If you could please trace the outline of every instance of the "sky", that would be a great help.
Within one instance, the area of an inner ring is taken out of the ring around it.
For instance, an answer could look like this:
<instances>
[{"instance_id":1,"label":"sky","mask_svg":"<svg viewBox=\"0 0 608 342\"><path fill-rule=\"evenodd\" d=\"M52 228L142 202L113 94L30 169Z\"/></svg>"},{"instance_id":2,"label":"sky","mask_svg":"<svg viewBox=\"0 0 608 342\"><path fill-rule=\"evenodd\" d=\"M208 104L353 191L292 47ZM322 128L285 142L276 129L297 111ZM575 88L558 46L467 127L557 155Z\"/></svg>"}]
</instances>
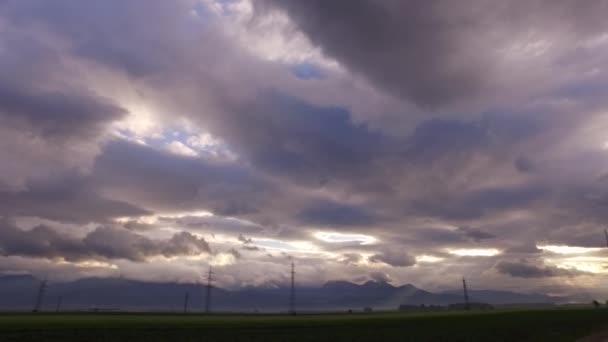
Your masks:
<instances>
[{"instance_id":1,"label":"sky","mask_svg":"<svg viewBox=\"0 0 608 342\"><path fill-rule=\"evenodd\" d=\"M360 283L374 280L438 290L457 288L463 275L471 287L554 294L590 293L608 296L608 251L603 231L608 225L608 33L608 1L544 0L515 1L450 0L171 0L0 0L0 274L31 274L57 282L87 277L120 277L149 281L202 282L210 264L214 268L218 287L282 286L288 282L291 261L295 261L299 285L316 285L338 279Z\"/></svg>"}]
</instances>

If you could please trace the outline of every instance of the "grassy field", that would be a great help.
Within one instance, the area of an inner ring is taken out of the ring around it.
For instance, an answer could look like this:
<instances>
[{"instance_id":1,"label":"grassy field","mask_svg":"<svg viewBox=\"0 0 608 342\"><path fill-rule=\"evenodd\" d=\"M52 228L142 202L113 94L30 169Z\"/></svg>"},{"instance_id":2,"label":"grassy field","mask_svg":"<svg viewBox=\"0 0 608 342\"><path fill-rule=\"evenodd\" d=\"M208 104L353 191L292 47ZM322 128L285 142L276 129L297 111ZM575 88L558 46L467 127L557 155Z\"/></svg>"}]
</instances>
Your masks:
<instances>
[{"instance_id":1,"label":"grassy field","mask_svg":"<svg viewBox=\"0 0 608 342\"><path fill-rule=\"evenodd\" d=\"M608 328L608 310L576 309L555 309L547 310L509 311L411 314L385 313L342 315L303 315L294 317L274 315L230 315L118 314L0 314L0 341L171 341L175 342L188 341L329 341L333 342L344 341L571 341Z\"/></svg>"}]
</instances>

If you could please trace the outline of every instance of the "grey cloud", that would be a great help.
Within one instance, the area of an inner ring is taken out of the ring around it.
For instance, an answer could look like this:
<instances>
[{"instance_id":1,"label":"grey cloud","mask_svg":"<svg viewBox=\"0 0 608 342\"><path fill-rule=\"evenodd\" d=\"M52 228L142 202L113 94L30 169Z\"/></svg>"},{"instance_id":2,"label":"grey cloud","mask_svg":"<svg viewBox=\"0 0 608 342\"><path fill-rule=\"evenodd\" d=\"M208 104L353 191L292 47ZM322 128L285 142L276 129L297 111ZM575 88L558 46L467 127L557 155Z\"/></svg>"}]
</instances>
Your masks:
<instances>
[{"instance_id":1,"label":"grey cloud","mask_svg":"<svg viewBox=\"0 0 608 342\"><path fill-rule=\"evenodd\" d=\"M210 248L206 241L187 232L177 233L167 240L154 240L139 234L134 233L122 228L108 227L98 227L83 238L72 237L58 232L49 227L42 225L37 226L30 230L21 230L8 221L4 220L0 229L0 249L3 255L17 255L51 259L62 258L69 261L74 261L98 259L104 260L121 259L143 262L149 257L162 255L168 257L172 256L210 254Z\"/></svg>"},{"instance_id":2,"label":"grey cloud","mask_svg":"<svg viewBox=\"0 0 608 342\"><path fill-rule=\"evenodd\" d=\"M601 223L606 222L606 189L602 183L590 181L604 168L605 152L598 149L606 137L583 132L599 151L591 154L576 135L586 125L603 128L603 118L585 114L590 111L604 112L602 73L589 77L606 59L598 48L581 46L605 30L605 2L541 1L495 3L483 0L447 1L282 1L276 3L325 55L336 60L348 70L328 71L323 80L294 81L284 65L255 59L213 26L215 18L192 19L190 1L108 1L92 4L74 0L42 1L5 1L0 7L0 26L9 38L1 41L0 88L1 123L0 142L3 148L0 169L0 216L36 216L64 222L107 222L116 217L208 210L217 216L161 217L158 223L190 231L218 232L310 241L309 225L371 235L399 245L393 249L375 245L314 243L321 249L345 254L324 271L330 274L357 260L356 251L376 253L370 260L398 266L412 265L420 251L443 257L445 248L478 246L489 240L512 257L540 253L531 246L517 250L522 241L544 239L552 243L597 246ZM183 157L104 135L110 124L126 114L119 104L94 92L96 79L77 75L84 67L116 76L111 86L135 88L139 98L167 128L186 118L192 130L208 131L219 138L237 156L234 161ZM84 242L66 238L43 226L22 237L31 244L23 255L71 253L73 258L94 253L100 258L120 255L133 260L159 255L205 250L204 244L193 235L181 235L159 242L143 235L158 226L145 226L132 221L130 235L112 228L100 228L86 240L91 251L81 251ZM339 85L360 83L361 75L386 97L397 97L390 130L374 116L386 108L376 97ZM456 275L491 268L496 259L453 258L441 268ZM400 281L413 274L428 281L441 281L424 274L430 265L401 269ZM529 263L519 268L519 274L554 274L557 270ZM543 54L516 50L536 47L527 38L553 43ZM364 114L339 96L347 92L354 102L370 102ZM431 110L414 119L410 101ZM324 100L312 96L304 84L317 84ZM482 101L483 114L458 106ZM244 235L238 252L256 249ZM332 262L315 260L309 274ZM29 240L51 240L52 251ZM517 273L518 266L505 261L501 269ZM367 267L355 267L367 277Z\"/></svg>"},{"instance_id":3,"label":"grey cloud","mask_svg":"<svg viewBox=\"0 0 608 342\"><path fill-rule=\"evenodd\" d=\"M348 265L357 263L363 259L361 255L357 253L343 253L341 261Z\"/></svg>"},{"instance_id":4,"label":"grey cloud","mask_svg":"<svg viewBox=\"0 0 608 342\"><path fill-rule=\"evenodd\" d=\"M498 272L514 277L523 278L535 278L558 277L571 277L585 274L584 272L543 265L537 265L527 260L522 260L518 261L500 261L495 267Z\"/></svg>"},{"instance_id":5,"label":"grey cloud","mask_svg":"<svg viewBox=\"0 0 608 342\"><path fill-rule=\"evenodd\" d=\"M51 31L70 38L72 52L81 56L94 59L104 64L120 68L135 76L145 76L178 64L180 55L173 52L182 42L177 35L172 36L178 26L176 21L189 13L188 1L173 1L169 3L155 0L149 1L134 0L124 1L111 0L93 4L87 4L71 0L62 0L51 3L35 0L26 2L10 1L0 8L14 23L28 27L32 25L43 25ZM173 30L164 30L160 27L173 27ZM151 21L158 25L148 25ZM134 42L138 42L135 47Z\"/></svg>"},{"instance_id":6,"label":"grey cloud","mask_svg":"<svg viewBox=\"0 0 608 342\"><path fill-rule=\"evenodd\" d=\"M61 177L63 173L85 173L98 151L98 144L112 123L126 116L126 110L112 101L95 93L78 72L79 66L68 56L63 55L61 49L54 42L44 41L47 35L8 26L2 21L0 29L7 38L0 41L0 50L3 56L0 66L0 138L3 148L0 152L0 160L11 160L0 165L0 190L20 191L24 189L29 181ZM0 16L4 13L0 7Z\"/></svg>"},{"instance_id":7,"label":"grey cloud","mask_svg":"<svg viewBox=\"0 0 608 342\"><path fill-rule=\"evenodd\" d=\"M244 244L251 244L253 242L251 238L248 238L241 234L238 235L238 240Z\"/></svg>"},{"instance_id":8,"label":"grey cloud","mask_svg":"<svg viewBox=\"0 0 608 342\"><path fill-rule=\"evenodd\" d=\"M459 227L458 229L462 232L463 232L466 237L471 239L477 242L488 239L492 239L496 237L496 236L487 232L478 229L467 227Z\"/></svg>"},{"instance_id":9,"label":"grey cloud","mask_svg":"<svg viewBox=\"0 0 608 342\"><path fill-rule=\"evenodd\" d=\"M381 262L396 267L405 267L412 266L416 264L416 258L410 255L404 251L399 247L390 247L383 251L370 257L369 260L373 262Z\"/></svg>"},{"instance_id":10,"label":"grey cloud","mask_svg":"<svg viewBox=\"0 0 608 342\"><path fill-rule=\"evenodd\" d=\"M353 179L358 177L362 180L370 176L369 165L396 150L397 145L385 136L379 133L371 131L369 127L352 122L348 111L343 108L312 105L301 100L278 91L264 92L253 101L240 103L233 101L227 105L228 114L212 124L220 134L225 137L238 154L248 158L260 169L272 174L288 178L292 182L297 182L307 186L320 187Z\"/></svg>"},{"instance_id":11,"label":"grey cloud","mask_svg":"<svg viewBox=\"0 0 608 342\"><path fill-rule=\"evenodd\" d=\"M521 172L533 172L534 170L534 163L528 158L521 156L515 160L514 165L517 170Z\"/></svg>"},{"instance_id":12,"label":"grey cloud","mask_svg":"<svg viewBox=\"0 0 608 342\"><path fill-rule=\"evenodd\" d=\"M88 223L93 222L108 222L112 219L117 217L149 215L151 212L123 201L104 198L97 193L96 189L89 184L88 180L77 175L71 175L60 180L48 182L28 183L28 191L14 192L0 192L0 214L6 217L23 216L41 217L62 222Z\"/></svg>"},{"instance_id":13,"label":"grey cloud","mask_svg":"<svg viewBox=\"0 0 608 342\"><path fill-rule=\"evenodd\" d=\"M381 272L373 272L369 274L369 278L374 281L379 282L383 282L390 283L392 280L389 274Z\"/></svg>"},{"instance_id":14,"label":"grey cloud","mask_svg":"<svg viewBox=\"0 0 608 342\"><path fill-rule=\"evenodd\" d=\"M242 254L235 249L233 248L232 248L227 252L234 256L235 259L240 259L242 256Z\"/></svg>"},{"instance_id":15,"label":"grey cloud","mask_svg":"<svg viewBox=\"0 0 608 342\"><path fill-rule=\"evenodd\" d=\"M517 246L511 247L505 251L506 253L515 254L535 254L542 253L542 250L537 247L535 243L536 242L529 242L522 244L520 243L519 242Z\"/></svg>"},{"instance_id":16,"label":"grey cloud","mask_svg":"<svg viewBox=\"0 0 608 342\"><path fill-rule=\"evenodd\" d=\"M456 193L447 194L447 198L443 198L438 204L437 201L428 202L424 201L415 201L414 206L419 212L425 212L433 216L459 220L472 219L498 211L520 207L530 207L534 202L548 197L551 191L547 187L535 184L518 188L511 187L507 188L486 189L478 191L471 191L460 194Z\"/></svg>"},{"instance_id":17,"label":"grey cloud","mask_svg":"<svg viewBox=\"0 0 608 342\"><path fill-rule=\"evenodd\" d=\"M334 202L320 200L316 200L313 204L299 213L297 217L300 221L306 224L332 226L352 226L371 225L379 222L381 219L369 211L369 209L359 206L347 205Z\"/></svg>"},{"instance_id":18,"label":"grey cloud","mask_svg":"<svg viewBox=\"0 0 608 342\"><path fill-rule=\"evenodd\" d=\"M395 238L404 240L409 244L413 244L417 241L427 247L435 245L437 246L454 245L463 245L470 244L470 242L480 243L486 240L494 239L497 237L488 231L477 228L469 227L463 227L451 228L439 227L431 225L423 225L423 226L409 229L410 237L404 234L400 237L395 237Z\"/></svg>"},{"instance_id":19,"label":"grey cloud","mask_svg":"<svg viewBox=\"0 0 608 342\"><path fill-rule=\"evenodd\" d=\"M498 5L490 1L476 0L456 3L442 0L424 1L331 1L316 0L312 1L266 1L288 13L294 24L328 55L335 58L352 71L363 75L376 84L400 97L408 98L423 107L434 108L488 98L495 99L500 92L512 94L517 86L528 86L530 74L527 63L537 67L536 72L544 69L545 65L553 63L552 54L521 60L517 66L510 64L504 51L530 32L550 34L563 33L558 43L551 47L550 52L563 53L577 38L602 33L606 26L599 13L607 9L605 1L590 1L582 5L574 1L507 1ZM264 13L265 6L259 5L260 12Z\"/></svg>"},{"instance_id":20,"label":"grey cloud","mask_svg":"<svg viewBox=\"0 0 608 342\"><path fill-rule=\"evenodd\" d=\"M253 214L259 211L262 204L260 200L273 191L273 184L267 182L245 167L239 165L219 163L210 160L186 158L125 141L115 141L107 146L103 153L96 161L94 169L95 181L108 192L120 198L127 198L154 208L173 210L190 210L204 207L218 215L235 216ZM213 221L213 217L207 220Z\"/></svg>"},{"instance_id":21,"label":"grey cloud","mask_svg":"<svg viewBox=\"0 0 608 342\"><path fill-rule=\"evenodd\" d=\"M74 136L87 139L98 135L108 123L118 119L125 115L126 111L105 99L76 90L71 93L59 91L54 92L31 89L17 89L13 86L5 84L0 84L0 114L3 114L4 124L14 124L20 129L28 130L33 133L37 133L46 138L70 138Z\"/></svg>"},{"instance_id":22,"label":"grey cloud","mask_svg":"<svg viewBox=\"0 0 608 342\"><path fill-rule=\"evenodd\" d=\"M204 238L200 238L188 232L179 232L172 236L161 249L161 253L166 256L183 255L198 255L202 253L212 253L209 245Z\"/></svg>"}]
</instances>

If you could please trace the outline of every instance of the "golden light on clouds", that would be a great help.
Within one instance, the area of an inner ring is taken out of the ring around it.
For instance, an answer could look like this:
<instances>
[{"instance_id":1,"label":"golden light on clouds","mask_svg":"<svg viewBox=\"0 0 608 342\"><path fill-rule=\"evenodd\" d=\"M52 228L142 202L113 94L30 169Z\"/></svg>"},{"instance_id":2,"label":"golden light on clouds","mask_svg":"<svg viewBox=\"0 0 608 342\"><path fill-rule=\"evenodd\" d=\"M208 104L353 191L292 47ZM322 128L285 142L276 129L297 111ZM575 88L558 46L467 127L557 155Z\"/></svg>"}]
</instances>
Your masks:
<instances>
[{"instance_id":1,"label":"golden light on clouds","mask_svg":"<svg viewBox=\"0 0 608 342\"><path fill-rule=\"evenodd\" d=\"M435 263L440 262L445 260L444 258L430 255L421 255L416 257L416 262L429 263Z\"/></svg>"},{"instance_id":2,"label":"golden light on clouds","mask_svg":"<svg viewBox=\"0 0 608 342\"><path fill-rule=\"evenodd\" d=\"M601 248L580 247L576 246L558 245L541 245L536 247L542 250L560 254L584 254L588 253L597 252L601 250Z\"/></svg>"},{"instance_id":3,"label":"golden light on clouds","mask_svg":"<svg viewBox=\"0 0 608 342\"><path fill-rule=\"evenodd\" d=\"M595 274L608 273L608 260L603 257L581 256L574 257L569 257L562 259L547 259L547 262L561 268L569 269L573 269L584 272Z\"/></svg>"},{"instance_id":4,"label":"golden light on clouds","mask_svg":"<svg viewBox=\"0 0 608 342\"><path fill-rule=\"evenodd\" d=\"M352 242L362 244L362 245L373 244L377 242L376 238L370 235L360 234L341 233L335 232L328 232L320 231L313 234L314 237L319 240L330 243L347 243Z\"/></svg>"},{"instance_id":5,"label":"golden light on clouds","mask_svg":"<svg viewBox=\"0 0 608 342\"><path fill-rule=\"evenodd\" d=\"M492 248L474 248L470 249L464 248L458 249L447 249L448 253L459 256L473 256L488 257L497 255L501 253L498 249Z\"/></svg>"}]
</instances>

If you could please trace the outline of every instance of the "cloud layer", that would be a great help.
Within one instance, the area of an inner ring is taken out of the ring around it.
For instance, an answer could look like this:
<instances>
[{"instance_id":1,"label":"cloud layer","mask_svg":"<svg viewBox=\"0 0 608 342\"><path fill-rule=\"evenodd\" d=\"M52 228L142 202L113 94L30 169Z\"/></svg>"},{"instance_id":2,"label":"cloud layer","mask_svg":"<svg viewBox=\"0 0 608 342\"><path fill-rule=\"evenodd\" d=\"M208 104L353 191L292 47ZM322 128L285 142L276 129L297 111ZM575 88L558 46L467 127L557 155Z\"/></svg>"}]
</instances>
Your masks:
<instances>
[{"instance_id":1,"label":"cloud layer","mask_svg":"<svg viewBox=\"0 0 608 342\"><path fill-rule=\"evenodd\" d=\"M65 278L120 275L149 280L170 279L198 280L202 263L215 266L223 286L274 285L287 282L290 261L295 259L304 282L380 279L438 289L455 287L464 274L473 285L557 292L592 291L606 278L602 230L608 219L608 124L606 93L608 47L607 1L484 1L318 1L112 0L89 5L76 0L0 2L0 103L0 270L58 274ZM560 246L581 247L577 253L559 253Z\"/></svg>"}]
</instances>

